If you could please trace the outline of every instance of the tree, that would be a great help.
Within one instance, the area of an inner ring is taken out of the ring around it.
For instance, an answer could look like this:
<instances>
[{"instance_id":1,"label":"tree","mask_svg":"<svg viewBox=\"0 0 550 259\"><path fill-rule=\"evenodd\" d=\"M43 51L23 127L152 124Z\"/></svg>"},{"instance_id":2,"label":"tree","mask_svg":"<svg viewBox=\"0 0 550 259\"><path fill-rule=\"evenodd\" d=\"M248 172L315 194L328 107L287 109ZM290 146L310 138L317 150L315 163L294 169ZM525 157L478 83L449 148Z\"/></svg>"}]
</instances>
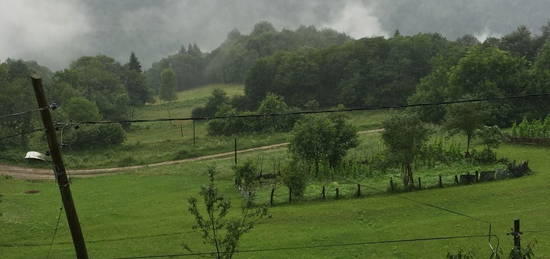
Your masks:
<instances>
[{"instance_id":1,"label":"tree","mask_svg":"<svg viewBox=\"0 0 550 259\"><path fill-rule=\"evenodd\" d=\"M460 59L456 65L451 70L449 74L449 87L447 91L449 99L454 100L468 98L491 98L527 94L531 94L528 90L531 79L528 72L528 62L523 58L511 54L507 52L493 47L477 46L470 49L464 57ZM516 102L510 100L496 103L491 103L484 106L484 110L488 113L487 123L493 125L508 126L515 120L519 119L520 115L519 111L525 110L531 104Z\"/></svg>"},{"instance_id":2,"label":"tree","mask_svg":"<svg viewBox=\"0 0 550 259\"><path fill-rule=\"evenodd\" d=\"M477 132L477 134L481 140L481 144L485 145L487 150L489 150L497 148L501 144L504 139L504 135L503 134L498 126L482 126Z\"/></svg>"},{"instance_id":3,"label":"tree","mask_svg":"<svg viewBox=\"0 0 550 259\"><path fill-rule=\"evenodd\" d=\"M97 106L97 105L83 97L74 97L67 101L61 108L61 112L65 114L68 120L77 122L84 121L94 121L102 119Z\"/></svg>"},{"instance_id":4,"label":"tree","mask_svg":"<svg viewBox=\"0 0 550 259\"><path fill-rule=\"evenodd\" d=\"M134 53L135 52L131 52L128 65L127 65L129 70L133 70L138 72L141 73L143 72L142 69L141 65L138 59Z\"/></svg>"},{"instance_id":5,"label":"tree","mask_svg":"<svg viewBox=\"0 0 550 259\"><path fill-rule=\"evenodd\" d=\"M246 162L235 166L233 170L235 175L235 183L241 190L241 191L245 193L250 200L254 195L255 190L258 185L258 181L259 171L255 164L252 161L248 160Z\"/></svg>"},{"instance_id":6,"label":"tree","mask_svg":"<svg viewBox=\"0 0 550 259\"><path fill-rule=\"evenodd\" d=\"M188 199L189 205L189 212L195 217L195 224L192 228L201 232L204 243L215 248L214 256L218 259L228 259L232 258L239 244L241 237L252 230L257 222L267 216L267 207L262 207L253 209L248 206L242 207L242 214L239 218L233 219L226 219L231 209L231 203L229 199L219 194L218 190L215 184L215 176L217 172L214 168L208 168L209 184L201 188L200 195L202 196L204 204L204 212L200 212L203 206L199 206L199 202L196 198L192 197ZM190 251L190 247L184 246Z\"/></svg>"},{"instance_id":7,"label":"tree","mask_svg":"<svg viewBox=\"0 0 550 259\"><path fill-rule=\"evenodd\" d=\"M143 106L147 102L152 101L152 96L150 91L146 83L146 79L142 71L141 65L139 61L132 51L129 62L126 66L127 70L126 73L125 84L129 99L130 99L130 104L134 106Z\"/></svg>"},{"instance_id":8,"label":"tree","mask_svg":"<svg viewBox=\"0 0 550 259\"><path fill-rule=\"evenodd\" d=\"M168 68L164 70L161 74L161 82L160 95L160 99L166 101L171 101L176 99L176 86L175 75L173 70Z\"/></svg>"},{"instance_id":9,"label":"tree","mask_svg":"<svg viewBox=\"0 0 550 259\"><path fill-rule=\"evenodd\" d=\"M468 103L466 104L457 104L448 106L446 115L445 126L454 134L461 132L466 135L467 139L467 143L465 156L468 157L470 156L470 146L471 142L475 135L476 131L483 126L487 118L487 114L484 109L482 105L474 103Z\"/></svg>"},{"instance_id":10,"label":"tree","mask_svg":"<svg viewBox=\"0 0 550 259\"><path fill-rule=\"evenodd\" d=\"M401 165L402 171L403 184L408 187L414 184L413 177L412 164L414 160L420 153L425 143L429 136L429 131L418 117L416 114L403 113L394 115L383 123L384 131L382 134L382 138L387 148L388 156Z\"/></svg>"},{"instance_id":11,"label":"tree","mask_svg":"<svg viewBox=\"0 0 550 259\"><path fill-rule=\"evenodd\" d=\"M348 150L358 145L357 131L353 126L349 124L341 117L330 117L332 118L312 116L313 117L306 117L296 123L292 132L289 150L298 159L314 165L315 169L315 175L318 176L320 164L324 162L333 168L337 167Z\"/></svg>"}]
</instances>

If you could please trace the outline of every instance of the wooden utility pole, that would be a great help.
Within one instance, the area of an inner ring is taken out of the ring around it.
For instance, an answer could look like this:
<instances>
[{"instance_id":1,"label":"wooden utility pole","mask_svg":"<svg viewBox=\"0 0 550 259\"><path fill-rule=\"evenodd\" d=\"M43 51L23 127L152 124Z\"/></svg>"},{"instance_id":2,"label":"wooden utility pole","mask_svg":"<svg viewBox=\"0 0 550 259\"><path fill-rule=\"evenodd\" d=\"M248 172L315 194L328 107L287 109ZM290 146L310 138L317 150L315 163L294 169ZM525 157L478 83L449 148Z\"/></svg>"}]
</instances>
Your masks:
<instances>
[{"instance_id":1,"label":"wooden utility pole","mask_svg":"<svg viewBox=\"0 0 550 259\"><path fill-rule=\"evenodd\" d=\"M48 103L46 99L42 84L42 80L38 77L33 75L31 78L37 101L39 108L41 108L41 115L43 124L46 130L46 134L51 157L53 162L53 169L60 191L63 204L76 252L77 259L88 259L88 256L84 239L73 200L68 179L57 140L55 128L51 116Z\"/></svg>"}]
</instances>

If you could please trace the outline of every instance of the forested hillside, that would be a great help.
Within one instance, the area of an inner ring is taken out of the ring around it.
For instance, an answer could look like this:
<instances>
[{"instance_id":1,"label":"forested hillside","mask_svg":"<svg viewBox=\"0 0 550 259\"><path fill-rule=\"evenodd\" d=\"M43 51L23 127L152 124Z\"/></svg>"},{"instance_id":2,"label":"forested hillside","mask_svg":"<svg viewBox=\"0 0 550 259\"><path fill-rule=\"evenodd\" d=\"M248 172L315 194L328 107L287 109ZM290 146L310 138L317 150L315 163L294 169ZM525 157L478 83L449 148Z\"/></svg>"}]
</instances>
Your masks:
<instances>
[{"instance_id":1,"label":"forested hillside","mask_svg":"<svg viewBox=\"0 0 550 259\"><path fill-rule=\"evenodd\" d=\"M319 30L313 26L302 26L295 30L284 29L279 31L270 23L262 22L257 24L249 35L243 35L238 30L234 30L229 33L226 40L217 48L210 53L203 53L197 44L183 45L178 53L153 64L152 68L147 71L148 82L153 89L160 89L161 82L160 75L164 69L170 68L175 72L177 89L183 90L207 83L240 83L244 82L247 72L260 58L270 56L280 51L288 51L303 48L324 48L339 45L352 39L348 36L330 29Z\"/></svg>"}]
</instances>

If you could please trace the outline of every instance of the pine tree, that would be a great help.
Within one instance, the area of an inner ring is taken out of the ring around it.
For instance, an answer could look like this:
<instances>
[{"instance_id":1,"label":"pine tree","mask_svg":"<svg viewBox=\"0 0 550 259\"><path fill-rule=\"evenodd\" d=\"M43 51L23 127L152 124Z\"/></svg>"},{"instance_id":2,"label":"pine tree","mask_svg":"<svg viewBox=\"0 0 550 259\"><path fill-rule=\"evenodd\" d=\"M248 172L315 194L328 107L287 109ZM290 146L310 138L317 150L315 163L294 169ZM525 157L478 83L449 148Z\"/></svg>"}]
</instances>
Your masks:
<instances>
[{"instance_id":1,"label":"pine tree","mask_svg":"<svg viewBox=\"0 0 550 259\"><path fill-rule=\"evenodd\" d=\"M134 52L132 52L130 56L129 62L128 64L128 68L131 70L138 71L136 72L143 73L141 65Z\"/></svg>"}]
</instances>

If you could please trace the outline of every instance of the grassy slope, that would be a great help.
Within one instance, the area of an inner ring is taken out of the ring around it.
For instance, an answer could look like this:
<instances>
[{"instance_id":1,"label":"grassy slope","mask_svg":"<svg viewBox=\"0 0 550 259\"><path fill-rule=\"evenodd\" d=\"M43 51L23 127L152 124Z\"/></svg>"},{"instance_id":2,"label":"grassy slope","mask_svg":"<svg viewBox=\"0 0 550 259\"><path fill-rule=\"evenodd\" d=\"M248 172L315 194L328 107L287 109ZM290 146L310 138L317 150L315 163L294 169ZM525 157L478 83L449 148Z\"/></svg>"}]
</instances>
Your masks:
<instances>
[{"instance_id":1,"label":"grassy slope","mask_svg":"<svg viewBox=\"0 0 550 259\"><path fill-rule=\"evenodd\" d=\"M271 209L272 218L259 226L242 240L242 249L339 243L454 235L483 234L488 230L487 225L459 216L399 199L400 196L435 204L493 222L493 229L499 236L506 251L510 248L511 238L504 234L509 231L513 218L521 218L523 230L550 229L550 224L547 219L550 209L548 198L550 193L550 150L536 147L504 145L498 154L514 159L529 159L535 172L533 176L499 182L394 195L378 195L361 199L304 203L300 204L279 206ZM225 159L158 168L145 169L129 174L89 179L75 179L72 185L74 196L87 240L100 242L89 242L88 247L92 258L107 258L156 254L185 253L181 245L184 241L198 251L210 250L201 244L199 235L195 233L106 242L100 240L185 231L189 231L192 221L186 210L186 198L197 193L199 186L206 181L205 168L214 163L222 172L219 183L222 191L229 194L236 204L239 198L232 188L230 171L231 159ZM0 191L4 196L0 208L4 214L0 219L0 244L13 243L49 243L60 205L57 188L53 182L30 182L15 180L0 180ZM488 254L488 245L485 239L400 243L382 245L243 254L235 258L443 258L448 251L454 251L461 247L474 251L480 257ZM2 258L36 258L47 253L48 246L34 247L0 247ZM538 256L550 256L550 233L526 233L523 237L525 241L537 239L539 244L536 250ZM72 258L73 253L71 244L57 244L52 251L56 258ZM66 222L62 220L57 241L70 241ZM284 158L284 152L278 151L262 152L265 157ZM30 189L41 190L39 194L30 195L22 193ZM384 182L374 182L378 188L384 188Z\"/></svg>"},{"instance_id":2,"label":"grassy slope","mask_svg":"<svg viewBox=\"0 0 550 259\"><path fill-rule=\"evenodd\" d=\"M206 122L196 122L196 129L197 145L193 147L193 126L191 120L182 122L163 122L134 124L131 131L127 133L127 140L123 145L89 150L72 150L68 149L64 151L64 156L67 167L72 168L101 168L147 164L225 152L233 150L233 137L215 137L207 136L206 129ZM243 85L210 85L178 93L178 100L166 103L159 102L134 110L134 119L142 119L190 117L192 109L205 104L212 91L216 88L223 89L230 96L242 94L244 90ZM288 141L288 134L284 133L260 134L238 137L239 148L244 149ZM356 126L361 130L379 128L387 112L356 112L348 114ZM16 158L2 161L10 164L24 164L24 150L12 151L10 156ZM41 144L33 145L30 150L48 150L45 144L38 136L34 139ZM0 161L4 160L0 153Z\"/></svg>"}]
</instances>

